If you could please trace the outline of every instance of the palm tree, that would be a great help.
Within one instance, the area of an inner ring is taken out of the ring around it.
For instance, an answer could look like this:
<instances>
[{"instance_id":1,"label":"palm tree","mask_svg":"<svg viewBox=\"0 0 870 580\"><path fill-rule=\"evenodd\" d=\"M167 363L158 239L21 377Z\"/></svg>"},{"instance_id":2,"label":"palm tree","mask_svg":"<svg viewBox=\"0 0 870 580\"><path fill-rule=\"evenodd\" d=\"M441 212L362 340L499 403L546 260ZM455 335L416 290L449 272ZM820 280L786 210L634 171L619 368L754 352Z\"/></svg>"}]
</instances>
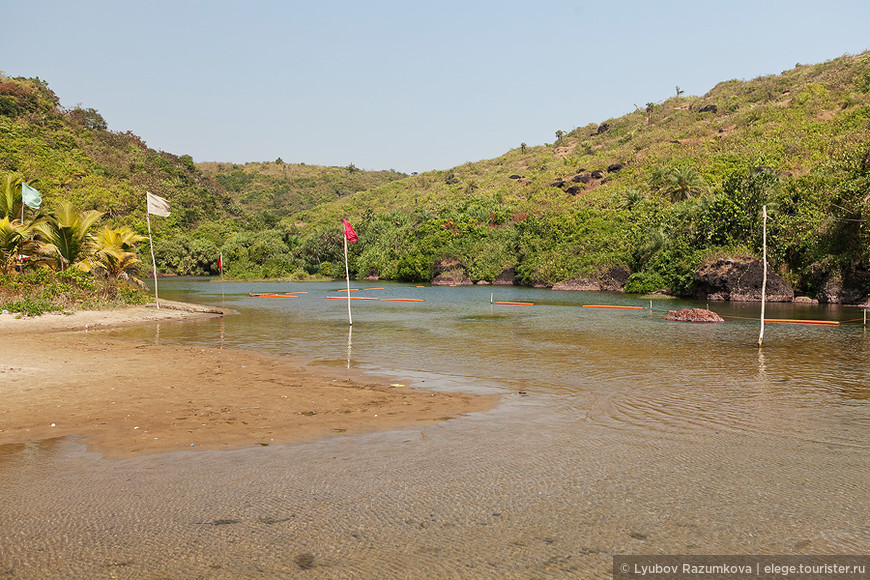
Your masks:
<instances>
[{"instance_id":1,"label":"palm tree","mask_svg":"<svg viewBox=\"0 0 870 580\"><path fill-rule=\"evenodd\" d=\"M678 202L684 200L704 192L707 188L707 184L703 178L697 171L690 167L675 167L667 169L660 169L656 171L653 177L653 182L658 188L659 192L669 196L673 202Z\"/></svg>"},{"instance_id":2,"label":"palm tree","mask_svg":"<svg viewBox=\"0 0 870 580\"><path fill-rule=\"evenodd\" d=\"M0 189L0 217L8 217L12 220L20 216L22 202L21 183L24 181L20 175L13 173L7 173Z\"/></svg>"},{"instance_id":3,"label":"palm tree","mask_svg":"<svg viewBox=\"0 0 870 580\"><path fill-rule=\"evenodd\" d=\"M141 263L135 252L135 244L145 238L137 234L127 226L116 229L104 227L88 242L89 256L80 263L79 267L85 271L104 273L109 280L117 281L122 275L136 270Z\"/></svg>"},{"instance_id":4,"label":"palm tree","mask_svg":"<svg viewBox=\"0 0 870 580\"><path fill-rule=\"evenodd\" d=\"M10 220L8 216L4 216L0 221L0 273L5 274L13 273L18 266L23 264L26 259L30 264L40 261L40 244L35 238L35 223L23 224Z\"/></svg>"},{"instance_id":5,"label":"palm tree","mask_svg":"<svg viewBox=\"0 0 870 580\"><path fill-rule=\"evenodd\" d=\"M36 226L39 236L44 242L44 253L53 259L61 271L68 265L78 266L84 256L92 236L89 231L96 221L102 217L102 212L91 210L80 212L73 208L72 203L64 202L60 206L54 217L48 219Z\"/></svg>"}]
</instances>

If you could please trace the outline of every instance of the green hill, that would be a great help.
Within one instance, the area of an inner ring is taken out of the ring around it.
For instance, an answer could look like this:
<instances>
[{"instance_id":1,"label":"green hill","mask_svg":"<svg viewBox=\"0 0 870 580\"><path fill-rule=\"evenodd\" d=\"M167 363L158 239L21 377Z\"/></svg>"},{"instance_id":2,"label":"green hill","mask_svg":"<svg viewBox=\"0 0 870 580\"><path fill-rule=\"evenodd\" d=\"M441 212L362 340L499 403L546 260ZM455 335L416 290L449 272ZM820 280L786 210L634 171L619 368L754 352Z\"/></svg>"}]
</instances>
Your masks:
<instances>
[{"instance_id":1,"label":"green hill","mask_svg":"<svg viewBox=\"0 0 870 580\"><path fill-rule=\"evenodd\" d=\"M646 103L621 117L555 133L553 144L521 145L497 158L418 175L275 162L194 164L189 156L153 151L132 133L111 132L95 109L62 110L44 81L0 77L0 173L15 173L37 183L49 209L61 199L70 199L83 208L104 210L111 219L143 231L145 189L169 198L173 216L155 222L160 270L181 273L213 273L216 253L223 251L228 275L239 277L330 275L344 271L340 219L348 217L361 237L351 248L351 270L356 277L425 281L446 268L472 282L503 280L546 286L571 280L627 281L626 290L692 294L694 271L716 257L761 255L761 205L769 206L769 252L774 269L801 292L828 300L838 286L863 297L870 293L870 239L867 232L870 191L870 52L745 81L725 80L700 97L679 94L661 103Z\"/></svg>"},{"instance_id":2,"label":"green hill","mask_svg":"<svg viewBox=\"0 0 870 580\"><path fill-rule=\"evenodd\" d=\"M807 293L817 294L834 279L868 292L868 171L870 144L870 52L746 81L723 81L702 97L677 96L660 103L650 103L618 118L556 134L554 144L522 146L495 159L462 165L451 170L418 175L302 212L291 219L309 224L302 232L332 227L342 215L354 221L362 241L353 249L355 275L426 280L443 258L462 264L472 281L489 280L512 268L521 283L550 285L565 280L600 277L616 266L634 274L628 288L647 291L662 288L681 294L691 293L693 271L706 260L717 255L760 255L760 209L769 204L772 260L781 275Z\"/></svg>"},{"instance_id":3,"label":"green hill","mask_svg":"<svg viewBox=\"0 0 870 580\"><path fill-rule=\"evenodd\" d=\"M345 167L327 167L287 163L279 158L273 162L255 162L240 164L208 162L197 164L204 174L219 183L250 213L263 215L267 221L274 223L281 216L311 208L321 204L333 201L357 192L374 188L408 176L394 171L363 171L352 165Z\"/></svg>"}]
</instances>

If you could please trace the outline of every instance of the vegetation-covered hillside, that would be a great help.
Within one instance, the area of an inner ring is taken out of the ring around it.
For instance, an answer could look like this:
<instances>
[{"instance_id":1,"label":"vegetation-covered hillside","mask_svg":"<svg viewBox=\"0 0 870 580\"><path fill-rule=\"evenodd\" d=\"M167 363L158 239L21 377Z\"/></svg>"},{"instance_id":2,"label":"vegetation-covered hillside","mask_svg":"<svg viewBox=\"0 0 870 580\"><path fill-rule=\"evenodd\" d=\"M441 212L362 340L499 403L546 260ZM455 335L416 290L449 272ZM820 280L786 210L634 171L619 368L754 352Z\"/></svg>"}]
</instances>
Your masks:
<instances>
[{"instance_id":1,"label":"vegetation-covered hillside","mask_svg":"<svg viewBox=\"0 0 870 580\"><path fill-rule=\"evenodd\" d=\"M190 158L151 150L134 134L110 132L94 109L62 110L44 81L0 77L0 172L21 177L40 188L50 210L63 200L104 212L109 223L144 232L144 190L169 198L172 217L153 219L160 271L198 274L215 273L214 258L222 250L228 275L236 277L329 276L343 271L341 218L350 219L361 238L350 249L352 275L424 282L448 265L475 282L512 279L521 284L548 285L579 279L601 280L617 271L630 275L624 289L692 294L694 272L713 257L761 255L761 206L769 207L769 250L773 267L800 292L825 299L846 295L860 298L870 293L870 236L870 52L746 81L726 80L699 98L676 92L665 102L642 104L625 116L555 133L553 144L521 145L500 157L409 177L393 172L361 172L354 167L322 168L282 162L195 165Z\"/></svg>"},{"instance_id":2,"label":"vegetation-covered hillside","mask_svg":"<svg viewBox=\"0 0 870 580\"><path fill-rule=\"evenodd\" d=\"M358 277L376 273L385 278L429 279L436 263L447 257L464 265L472 281L492 279L512 268L521 283L546 285L577 278L597 278L617 266L633 274L626 289L640 291L663 289L682 294L691 293L693 272L705 260L718 255L761 255L761 205L770 206L770 247L773 263L785 278L810 295L823 295L826 287L844 283L867 293L870 246L867 231L870 154L870 52L747 81L724 81L700 98L678 94L662 103L648 103L625 116L567 131L556 131L554 143L541 146L521 146L496 159L466 164L448 171L422 174L303 212L292 219L310 224L299 232L320 237L344 215L356 223L361 241L353 246L354 271Z\"/></svg>"}]
</instances>

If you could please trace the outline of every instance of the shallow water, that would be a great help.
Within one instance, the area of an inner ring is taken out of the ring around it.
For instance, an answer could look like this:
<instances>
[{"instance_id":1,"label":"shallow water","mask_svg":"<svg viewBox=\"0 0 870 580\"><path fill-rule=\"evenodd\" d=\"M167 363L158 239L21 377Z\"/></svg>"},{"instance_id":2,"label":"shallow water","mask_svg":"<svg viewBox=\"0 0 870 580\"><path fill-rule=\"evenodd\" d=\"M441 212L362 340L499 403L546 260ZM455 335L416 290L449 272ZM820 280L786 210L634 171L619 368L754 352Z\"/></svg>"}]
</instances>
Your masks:
<instances>
[{"instance_id":1,"label":"shallow water","mask_svg":"<svg viewBox=\"0 0 870 580\"><path fill-rule=\"evenodd\" d=\"M307 359L312 364L391 377L401 383L436 389L503 393L504 403L493 411L413 430L332 439L312 444L232 451L165 454L108 462L72 440L52 440L0 449L0 578L194 577L431 578L608 578L613 554L654 553L760 554L807 553L867 553L870 549L870 379L870 339L860 322L834 327L766 325L764 349L758 350L758 304L710 304L729 321L719 325L678 324L662 321L666 309L704 305L687 301L652 301L629 296L496 287L420 288L388 283L353 295L425 299L425 303L353 301L353 332L347 326L347 301L324 299L340 295L341 283L281 284L222 284L193 280L160 280L161 297L234 307L241 314L210 321L123 329L111 333L150 342L243 348ZM768 318L860 319L859 309L768 304ZM249 292L310 292L295 299L251 298ZM585 304L641 305L647 310L600 310L580 307ZM492 300L534 302L535 306L495 305Z\"/></svg>"}]
</instances>

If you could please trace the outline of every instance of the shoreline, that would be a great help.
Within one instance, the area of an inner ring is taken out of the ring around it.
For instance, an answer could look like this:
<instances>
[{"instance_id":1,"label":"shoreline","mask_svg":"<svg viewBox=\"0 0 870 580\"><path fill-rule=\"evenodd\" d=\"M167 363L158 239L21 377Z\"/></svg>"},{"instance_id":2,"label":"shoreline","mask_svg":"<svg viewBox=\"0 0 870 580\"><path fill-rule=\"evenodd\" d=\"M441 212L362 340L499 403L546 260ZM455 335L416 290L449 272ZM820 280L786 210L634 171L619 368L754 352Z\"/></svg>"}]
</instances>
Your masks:
<instances>
[{"instance_id":1,"label":"shoreline","mask_svg":"<svg viewBox=\"0 0 870 580\"><path fill-rule=\"evenodd\" d=\"M498 404L500 396L427 391L304 366L298 361L230 349L140 344L94 331L131 325L201 320L232 312L161 300L161 308L137 307L107 311L86 311L17 319L12 315L0 315L0 330L7 335L0 363L4 407L0 410L0 446L75 435L89 448L110 459L181 450L211 450L309 442L337 436L422 427L470 413L489 411Z\"/></svg>"}]
</instances>

